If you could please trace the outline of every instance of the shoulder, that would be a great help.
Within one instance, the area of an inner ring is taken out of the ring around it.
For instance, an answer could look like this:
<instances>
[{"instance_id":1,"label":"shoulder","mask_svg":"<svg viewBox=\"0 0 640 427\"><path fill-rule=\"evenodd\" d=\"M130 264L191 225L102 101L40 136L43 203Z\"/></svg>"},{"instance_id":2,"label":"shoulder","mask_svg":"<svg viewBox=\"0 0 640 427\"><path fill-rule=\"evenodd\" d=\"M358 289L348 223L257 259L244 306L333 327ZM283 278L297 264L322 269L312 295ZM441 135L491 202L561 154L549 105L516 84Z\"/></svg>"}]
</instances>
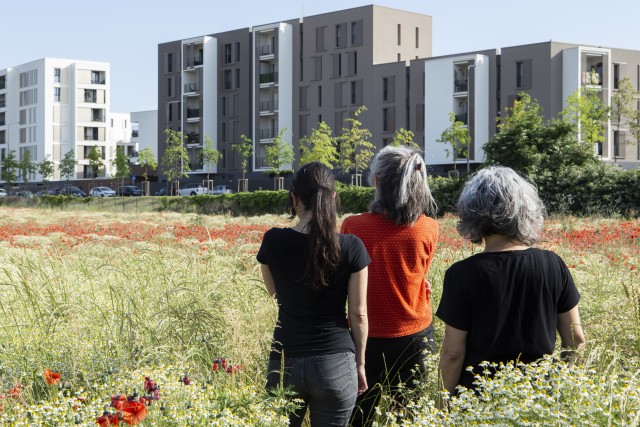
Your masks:
<instances>
[{"instance_id":1,"label":"shoulder","mask_svg":"<svg viewBox=\"0 0 640 427\"><path fill-rule=\"evenodd\" d=\"M361 213L363 214L358 214L349 216L344 219L342 223L342 230L347 230L359 227L370 222L371 220L371 214L365 213ZM347 233L350 231L342 231Z\"/></svg>"},{"instance_id":2,"label":"shoulder","mask_svg":"<svg viewBox=\"0 0 640 427\"><path fill-rule=\"evenodd\" d=\"M424 232L431 236L437 237L439 233L439 226L438 221L434 219L423 214L418 219L415 224L421 232Z\"/></svg>"}]
</instances>

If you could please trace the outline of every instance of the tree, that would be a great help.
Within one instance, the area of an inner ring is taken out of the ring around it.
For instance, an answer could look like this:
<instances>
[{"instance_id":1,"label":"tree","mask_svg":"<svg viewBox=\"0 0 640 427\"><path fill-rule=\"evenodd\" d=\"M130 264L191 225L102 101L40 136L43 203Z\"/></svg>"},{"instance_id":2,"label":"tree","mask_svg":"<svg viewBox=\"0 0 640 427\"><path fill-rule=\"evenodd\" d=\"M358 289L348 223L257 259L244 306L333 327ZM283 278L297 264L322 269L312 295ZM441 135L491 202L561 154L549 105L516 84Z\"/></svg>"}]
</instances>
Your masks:
<instances>
[{"instance_id":1,"label":"tree","mask_svg":"<svg viewBox=\"0 0 640 427\"><path fill-rule=\"evenodd\" d=\"M59 164L59 170L62 177L66 177L67 181L69 180L71 176L75 174L76 164L77 166L77 161L75 158L75 151L70 149L63 157Z\"/></svg>"},{"instance_id":2,"label":"tree","mask_svg":"<svg viewBox=\"0 0 640 427\"><path fill-rule=\"evenodd\" d=\"M266 157L265 162L270 168L270 172L273 173L275 177L278 177L283 170L284 165L290 167L294 159L294 153L293 146L284 139L287 129L284 129L280 130L273 140L272 144L266 147Z\"/></svg>"},{"instance_id":3,"label":"tree","mask_svg":"<svg viewBox=\"0 0 640 427\"><path fill-rule=\"evenodd\" d=\"M18 163L18 169L23 182L27 183L29 175L35 172L37 166L31 162L31 153L29 149L24 149L22 159Z\"/></svg>"},{"instance_id":4,"label":"tree","mask_svg":"<svg viewBox=\"0 0 640 427\"><path fill-rule=\"evenodd\" d=\"M484 149L486 157L485 164L507 166L533 177L545 171L556 173L566 166L582 166L596 161L591 147L578 141L576 131L578 126L570 120L554 119L544 123L542 116L542 111L537 101L531 99L529 95L522 92L512 108L507 108L501 122L498 127L498 132L484 145Z\"/></svg>"},{"instance_id":5,"label":"tree","mask_svg":"<svg viewBox=\"0 0 640 427\"><path fill-rule=\"evenodd\" d=\"M612 122L616 124L616 129L619 136L620 128L626 121L632 128L633 115L634 111L633 105L637 95L633 88L632 84L628 78L624 78L618 82L618 89L614 93L612 97L611 114L612 118ZM614 152L614 162L617 162L618 153ZM614 151L618 148L614 146Z\"/></svg>"},{"instance_id":6,"label":"tree","mask_svg":"<svg viewBox=\"0 0 640 427\"><path fill-rule=\"evenodd\" d=\"M46 155L43 161L37 165L37 171L42 177L43 181L47 181L53 176L54 172L54 162L50 160L50 155Z\"/></svg>"},{"instance_id":7,"label":"tree","mask_svg":"<svg viewBox=\"0 0 640 427\"><path fill-rule=\"evenodd\" d=\"M142 150L138 153L138 163L144 167L143 177L145 181L148 181L148 168L154 170L157 168L158 164L154 154L151 148L147 147Z\"/></svg>"},{"instance_id":8,"label":"tree","mask_svg":"<svg viewBox=\"0 0 640 427\"><path fill-rule=\"evenodd\" d=\"M390 145L395 146L403 146L415 149L416 150L420 150L420 147L414 141L414 133L411 131L403 128L399 128L396 132L394 137Z\"/></svg>"},{"instance_id":9,"label":"tree","mask_svg":"<svg viewBox=\"0 0 640 427\"><path fill-rule=\"evenodd\" d=\"M185 138L181 132L166 128L165 133L166 138L165 141L167 145L161 163L164 172L169 182L173 182L183 177L188 176L187 172L191 171L190 170L188 153L184 145L184 140Z\"/></svg>"},{"instance_id":10,"label":"tree","mask_svg":"<svg viewBox=\"0 0 640 427\"><path fill-rule=\"evenodd\" d=\"M241 137L241 142L236 144L231 144L232 149L237 152L240 157L242 174L242 178L244 181L248 165L248 159L252 156L253 152L253 144L252 140L243 134Z\"/></svg>"},{"instance_id":11,"label":"tree","mask_svg":"<svg viewBox=\"0 0 640 427\"><path fill-rule=\"evenodd\" d=\"M126 155L123 146L116 146L116 154L112 162L112 166L116 168L116 173L114 174L114 178L119 179L125 179L129 177L131 173L131 167L130 169L129 159Z\"/></svg>"},{"instance_id":12,"label":"tree","mask_svg":"<svg viewBox=\"0 0 640 427\"><path fill-rule=\"evenodd\" d=\"M446 150L447 157L452 154L454 171L456 168L456 161L460 155L465 157L467 161L467 175L470 171L469 156L469 149L471 142L471 138L469 134L469 130L463 122L457 121L455 113L450 112L449 115L451 125L441 133L441 137L436 141L451 145L452 151Z\"/></svg>"},{"instance_id":13,"label":"tree","mask_svg":"<svg viewBox=\"0 0 640 427\"><path fill-rule=\"evenodd\" d=\"M584 87L577 90L567 98L567 106L562 113L564 118L578 124L580 140L589 145L593 149L596 145L600 145L606 140L605 133L605 128L610 111L610 108L602 102L599 91L591 88Z\"/></svg>"},{"instance_id":14,"label":"tree","mask_svg":"<svg viewBox=\"0 0 640 427\"><path fill-rule=\"evenodd\" d=\"M89 161L89 165L92 170L92 178L97 178L100 168L105 164L102 160L102 156L101 152L95 144L86 157Z\"/></svg>"},{"instance_id":15,"label":"tree","mask_svg":"<svg viewBox=\"0 0 640 427\"><path fill-rule=\"evenodd\" d=\"M207 181L209 181L209 173L210 165L218 163L222 157L222 153L213 146L213 142L210 136L207 134L205 137L205 143L200 155L204 165L206 165L207 173Z\"/></svg>"},{"instance_id":16,"label":"tree","mask_svg":"<svg viewBox=\"0 0 640 427\"><path fill-rule=\"evenodd\" d=\"M2 167L1 178L9 184L14 184L17 180L17 172L19 164L16 158L15 150L10 150L1 163Z\"/></svg>"},{"instance_id":17,"label":"tree","mask_svg":"<svg viewBox=\"0 0 640 427\"><path fill-rule=\"evenodd\" d=\"M356 185L360 184L356 176L368 166L370 160L373 156L373 144L368 140L372 135L368 129L362 128L362 124L359 119L360 114L366 111L366 106L361 106L354 112L353 116L344 120L350 125L343 129L338 139L339 143L339 162L341 167L345 173L355 172L356 178Z\"/></svg>"},{"instance_id":18,"label":"tree","mask_svg":"<svg viewBox=\"0 0 640 427\"><path fill-rule=\"evenodd\" d=\"M336 139L333 137L331 128L324 122L320 122L317 129L313 129L311 135L300 140L300 164L304 164L312 162L319 162L324 164L332 170L338 160Z\"/></svg>"}]
</instances>

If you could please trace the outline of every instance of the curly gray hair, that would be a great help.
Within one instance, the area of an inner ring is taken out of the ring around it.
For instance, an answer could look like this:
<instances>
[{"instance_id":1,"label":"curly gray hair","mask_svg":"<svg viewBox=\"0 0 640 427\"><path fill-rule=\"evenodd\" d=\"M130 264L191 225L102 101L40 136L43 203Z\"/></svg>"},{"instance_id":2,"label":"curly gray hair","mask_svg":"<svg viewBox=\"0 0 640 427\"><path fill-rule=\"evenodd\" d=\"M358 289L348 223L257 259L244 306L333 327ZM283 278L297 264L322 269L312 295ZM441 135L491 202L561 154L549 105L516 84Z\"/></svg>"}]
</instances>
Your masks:
<instances>
[{"instance_id":1,"label":"curly gray hair","mask_svg":"<svg viewBox=\"0 0 640 427\"><path fill-rule=\"evenodd\" d=\"M479 171L465 184L458 202L458 211L459 219L457 228L460 235L474 243L480 243L484 237L493 234L498 234L508 236L525 245L530 246L537 242L543 227L545 210L536 189L532 184L510 168L504 167L489 167Z\"/></svg>"}]
</instances>

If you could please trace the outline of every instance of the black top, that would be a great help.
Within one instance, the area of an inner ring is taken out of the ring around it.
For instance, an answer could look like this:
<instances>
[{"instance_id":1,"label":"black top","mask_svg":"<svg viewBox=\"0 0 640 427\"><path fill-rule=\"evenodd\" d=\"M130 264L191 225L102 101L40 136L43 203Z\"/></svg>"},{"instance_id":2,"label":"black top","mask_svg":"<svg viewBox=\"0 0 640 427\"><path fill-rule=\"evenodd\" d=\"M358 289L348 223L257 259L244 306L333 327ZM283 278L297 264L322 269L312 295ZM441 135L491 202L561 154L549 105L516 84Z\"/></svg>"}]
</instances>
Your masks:
<instances>
[{"instance_id":1,"label":"black top","mask_svg":"<svg viewBox=\"0 0 640 427\"><path fill-rule=\"evenodd\" d=\"M361 240L353 235L339 235L341 254L337 271L330 277L329 286L320 290L314 290L302 280L307 266L304 264L306 251L309 244L309 235L298 232L290 228L274 228L266 231L256 259L262 264L267 264L275 282L277 300L279 305L278 323L274 331L274 341L272 347L271 358L280 358L280 353L283 349L286 356L296 356L338 353L348 351L355 352L355 346L348 329L346 310L348 283L351 273L360 271L370 263L370 259Z\"/></svg>"},{"instance_id":2,"label":"black top","mask_svg":"<svg viewBox=\"0 0 640 427\"><path fill-rule=\"evenodd\" d=\"M558 314L566 312L576 306L580 297L568 268L559 256L549 251L531 248L521 251L491 252L477 254L452 265L445 273L443 292L436 316L452 327L468 332L463 370L459 384L468 388L472 387L473 375L465 371L467 366L476 366L483 361L499 363L517 359L526 363L536 360L554 351Z\"/></svg>"}]
</instances>

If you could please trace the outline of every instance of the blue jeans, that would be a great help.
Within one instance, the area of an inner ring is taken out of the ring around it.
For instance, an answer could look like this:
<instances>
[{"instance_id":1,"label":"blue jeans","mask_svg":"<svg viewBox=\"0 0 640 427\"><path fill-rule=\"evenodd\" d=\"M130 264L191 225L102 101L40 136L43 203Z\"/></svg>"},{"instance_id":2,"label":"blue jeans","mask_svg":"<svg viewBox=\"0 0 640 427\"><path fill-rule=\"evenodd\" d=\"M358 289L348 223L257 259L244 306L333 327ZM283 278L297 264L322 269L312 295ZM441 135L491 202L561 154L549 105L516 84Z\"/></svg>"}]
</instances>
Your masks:
<instances>
[{"instance_id":1,"label":"blue jeans","mask_svg":"<svg viewBox=\"0 0 640 427\"><path fill-rule=\"evenodd\" d=\"M290 417L290 426L301 426L307 410L309 409L311 426L315 427L324 426L348 426L350 416L356 402L358 383L355 359L355 354L348 352L335 354L295 357L284 357L284 372L281 379L282 360L276 359L269 360L266 388L271 389L278 387L282 383L285 388L290 388L296 393L296 397L304 401L303 406Z\"/></svg>"}]
</instances>

